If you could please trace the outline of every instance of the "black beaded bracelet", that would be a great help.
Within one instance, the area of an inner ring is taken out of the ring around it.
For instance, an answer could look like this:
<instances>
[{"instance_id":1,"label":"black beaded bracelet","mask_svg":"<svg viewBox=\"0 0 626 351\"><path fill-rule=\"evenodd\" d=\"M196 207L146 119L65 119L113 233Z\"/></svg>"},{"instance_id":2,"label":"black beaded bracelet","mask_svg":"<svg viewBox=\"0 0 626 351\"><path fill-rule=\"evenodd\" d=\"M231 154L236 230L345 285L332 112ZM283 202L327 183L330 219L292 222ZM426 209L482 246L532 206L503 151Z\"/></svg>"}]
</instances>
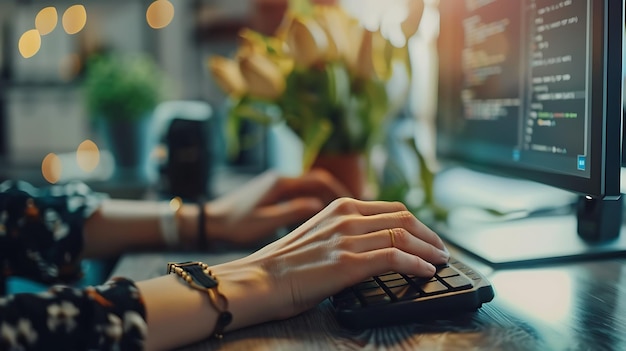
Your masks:
<instances>
[{"instance_id":1,"label":"black beaded bracelet","mask_svg":"<svg viewBox=\"0 0 626 351\"><path fill-rule=\"evenodd\" d=\"M206 292L209 298L209 302L218 314L214 329L211 334L212 337L222 339L225 328L232 322L232 315L228 310L228 301L226 297L218 291L219 280L213 274L208 265L202 262L185 262L179 263L169 262L167 265L167 274L174 273L184 280L190 287Z\"/></svg>"},{"instance_id":2,"label":"black beaded bracelet","mask_svg":"<svg viewBox=\"0 0 626 351\"><path fill-rule=\"evenodd\" d=\"M208 244L205 222L206 224L205 211L205 205L206 203L203 198L199 198L198 203L199 210L198 219L198 249L201 250L208 250Z\"/></svg>"}]
</instances>

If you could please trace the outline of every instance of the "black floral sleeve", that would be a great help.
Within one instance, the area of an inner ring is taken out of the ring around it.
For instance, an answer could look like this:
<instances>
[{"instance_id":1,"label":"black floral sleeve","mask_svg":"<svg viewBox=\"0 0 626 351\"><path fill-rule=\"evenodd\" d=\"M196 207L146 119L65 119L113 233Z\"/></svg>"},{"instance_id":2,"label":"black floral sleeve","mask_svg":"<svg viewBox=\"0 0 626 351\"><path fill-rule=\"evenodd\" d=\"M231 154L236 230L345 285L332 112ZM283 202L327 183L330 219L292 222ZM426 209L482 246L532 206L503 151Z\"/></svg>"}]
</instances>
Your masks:
<instances>
[{"instance_id":1,"label":"black floral sleeve","mask_svg":"<svg viewBox=\"0 0 626 351\"><path fill-rule=\"evenodd\" d=\"M81 277L81 273L79 256L83 247L83 221L92 214L105 196L92 191L86 184L79 182L39 189L21 181L6 181L0 185L0 294L4 293L4 285L7 276L16 275L46 284L65 283L73 283Z\"/></svg>"},{"instance_id":2,"label":"black floral sleeve","mask_svg":"<svg viewBox=\"0 0 626 351\"><path fill-rule=\"evenodd\" d=\"M142 350L146 334L145 309L137 288L131 280L116 278L101 286L87 288L82 290L61 286L52 287L48 292L37 294L17 294L4 298L0 298L0 350Z\"/></svg>"},{"instance_id":3,"label":"black floral sleeve","mask_svg":"<svg viewBox=\"0 0 626 351\"><path fill-rule=\"evenodd\" d=\"M17 294L0 298L0 350L142 350L146 332L145 308L137 289L132 281L125 279L115 279L104 285L82 289L56 286L41 294ZM0 296L5 295L6 278L10 276L20 276L50 285L73 283L81 277L80 254L83 248L83 223L98 207L105 196L94 192L82 182L39 189L23 182L8 181L0 184Z\"/></svg>"}]
</instances>

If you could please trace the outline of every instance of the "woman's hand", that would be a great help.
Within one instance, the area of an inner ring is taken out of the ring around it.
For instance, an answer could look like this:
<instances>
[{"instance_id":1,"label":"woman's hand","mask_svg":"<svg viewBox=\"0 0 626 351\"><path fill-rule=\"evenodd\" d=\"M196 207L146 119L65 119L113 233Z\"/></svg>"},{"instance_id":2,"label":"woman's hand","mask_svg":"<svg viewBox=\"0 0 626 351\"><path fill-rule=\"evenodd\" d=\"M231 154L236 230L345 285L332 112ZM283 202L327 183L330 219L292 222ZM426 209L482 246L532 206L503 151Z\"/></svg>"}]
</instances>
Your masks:
<instances>
[{"instance_id":1,"label":"woman's hand","mask_svg":"<svg viewBox=\"0 0 626 351\"><path fill-rule=\"evenodd\" d=\"M270 320L281 319L295 315L316 305L325 298L373 275L394 271L428 277L436 273L433 265L447 262L449 255L441 239L409 212L402 203L366 202L348 198L341 198L333 202L327 207L288 235L245 258L213 267L213 270L220 280L220 289L229 300L234 319L231 328L237 328Z\"/></svg>"},{"instance_id":2,"label":"woman's hand","mask_svg":"<svg viewBox=\"0 0 626 351\"><path fill-rule=\"evenodd\" d=\"M283 177L273 172L266 172L255 178L243 186L214 201L208 203L205 209L206 217L206 231L209 241L217 239L240 245L255 243L273 234L282 227L301 223L321 210L332 201L340 197L349 195L345 187L325 171L314 170L302 176L295 178Z\"/></svg>"}]
</instances>

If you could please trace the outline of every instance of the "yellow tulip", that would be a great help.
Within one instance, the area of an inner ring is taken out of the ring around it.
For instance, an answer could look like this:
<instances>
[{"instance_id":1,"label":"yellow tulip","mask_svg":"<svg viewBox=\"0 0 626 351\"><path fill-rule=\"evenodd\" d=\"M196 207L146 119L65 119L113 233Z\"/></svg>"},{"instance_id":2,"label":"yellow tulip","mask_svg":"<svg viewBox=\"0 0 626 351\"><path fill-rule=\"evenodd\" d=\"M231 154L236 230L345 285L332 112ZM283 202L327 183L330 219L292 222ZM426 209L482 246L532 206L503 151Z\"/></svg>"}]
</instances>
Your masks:
<instances>
[{"instance_id":1,"label":"yellow tulip","mask_svg":"<svg viewBox=\"0 0 626 351\"><path fill-rule=\"evenodd\" d=\"M283 16L282 20L275 32L274 36L282 40L286 40L289 30L295 17L294 13L290 11L286 11Z\"/></svg>"},{"instance_id":2,"label":"yellow tulip","mask_svg":"<svg viewBox=\"0 0 626 351\"><path fill-rule=\"evenodd\" d=\"M404 35L407 40L416 33L418 29L421 22L422 17L424 10L424 4L423 0L409 0L407 5L408 9L408 13L407 17L401 24L401 28Z\"/></svg>"},{"instance_id":3,"label":"yellow tulip","mask_svg":"<svg viewBox=\"0 0 626 351\"><path fill-rule=\"evenodd\" d=\"M266 56L259 53L254 52L247 56L240 57L239 67L247 85L249 94L252 96L263 99L274 100L283 94L286 86L285 79L281 72L280 68Z\"/></svg>"},{"instance_id":4,"label":"yellow tulip","mask_svg":"<svg viewBox=\"0 0 626 351\"><path fill-rule=\"evenodd\" d=\"M222 57L216 56L209 59L209 67L218 85L222 89L228 94L234 97L240 97L246 93L247 89L246 83L238 64L236 61Z\"/></svg>"},{"instance_id":5,"label":"yellow tulip","mask_svg":"<svg viewBox=\"0 0 626 351\"><path fill-rule=\"evenodd\" d=\"M394 59L394 52L395 50L392 44L382 34L380 29L372 34L372 61L373 67L376 77L383 80L387 80L391 77L392 71L392 62Z\"/></svg>"},{"instance_id":6,"label":"yellow tulip","mask_svg":"<svg viewBox=\"0 0 626 351\"><path fill-rule=\"evenodd\" d=\"M373 58L373 47L374 33L368 30L363 30L361 37L360 45L358 50L358 54L356 58L356 63L354 67L354 72L359 78L369 79L375 76L375 70Z\"/></svg>"},{"instance_id":7,"label":"yellow tulip","mask_svg":"<svg viewBox=\"0 0 626 351\"><path fill-rule=\"evenodd\" d=\"M359 56L359 52L361 45L362 40L365 30L359 22L358 20L350 18L346 23L347 32L347 36L349 40L344 51L344 59L350 71L354 73L357 69L356 68L358 62Z\"/></svg>"},{"instance_id":8,"label":"yellow tulip","mask_svg":"<svg viewBox=\"0 0 626 351\"><path fill-rule=\"evenodd\" d=\"M293 59L287 55L288 48L284 40L278 37L273 37L265 36L255 31L246 28L240 31L239 36L241 44L236 54L236 59L247 56L254 52L262 54L266 56L275 64L279 67L283 75L286 76L292 71L294 64Z\"/></svg>"},{"instance_id":9,"label":"yellow tulip","mask_svg":"<svg viewBox=\"0 0 626 351\"><path fill-rule=\"evenodd\" d=\"M328 51L328 39L324 30L313 18L307 17L295 17L292 21L288 31L286 35L286 39L289 50L289 54L294 60L296 65L307 68L323 59Z\"/></svg>"},{"instance_id":10,"label":"yellow tulip","mask_svg":"<svg viewBox=\"0 0 626 351\"><path fill-rule=\"evenodd\" d=\"M328 45L327 58L330 60L336 60L345 57L349 39L348 37L347 18L348 15L338 6L319 5L315 7L314 17L323 29L328 39Z\"/></svg>"}]
</instances>

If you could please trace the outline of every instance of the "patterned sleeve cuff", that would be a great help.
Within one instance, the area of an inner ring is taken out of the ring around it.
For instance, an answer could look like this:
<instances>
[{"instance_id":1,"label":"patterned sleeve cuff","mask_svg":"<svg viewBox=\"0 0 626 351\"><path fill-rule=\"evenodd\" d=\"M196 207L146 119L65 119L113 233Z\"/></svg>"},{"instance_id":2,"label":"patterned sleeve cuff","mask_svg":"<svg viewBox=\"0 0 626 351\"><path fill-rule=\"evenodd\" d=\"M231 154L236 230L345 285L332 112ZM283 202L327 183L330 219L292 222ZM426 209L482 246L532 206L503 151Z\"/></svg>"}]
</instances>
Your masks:
<instances>
[{"instance_id":1,"label":"patterned sleeve cuff","mask_svg":"<svg viewBox=\"0 0 626 351\"><path fill-rule=\"evenodd\" d=\"M95 336L89 338L88 349L109 350L143 350L147 331L145 307L139 291L133 281L123 278L114 278L100 286L87 288L85 292L88 299L92 300L98 308L94 309L93 323Z\"/></svg>"},{"instance_id":2,"label":"patterned sleeve cuff","mask_svg":"<svg viewBox=\"0 0 626 351\"><path fill-rule=\"evenodd\" d=\"M103 285L82 290L64 286L56 286L43 293L35 294L16 294L0 299L0 350L39 350L48 349L54 344L54 349L65 350L143 350L147 331L144 304L134 283L127 279L114 279Z\"/></svg>"}]
</instances>

